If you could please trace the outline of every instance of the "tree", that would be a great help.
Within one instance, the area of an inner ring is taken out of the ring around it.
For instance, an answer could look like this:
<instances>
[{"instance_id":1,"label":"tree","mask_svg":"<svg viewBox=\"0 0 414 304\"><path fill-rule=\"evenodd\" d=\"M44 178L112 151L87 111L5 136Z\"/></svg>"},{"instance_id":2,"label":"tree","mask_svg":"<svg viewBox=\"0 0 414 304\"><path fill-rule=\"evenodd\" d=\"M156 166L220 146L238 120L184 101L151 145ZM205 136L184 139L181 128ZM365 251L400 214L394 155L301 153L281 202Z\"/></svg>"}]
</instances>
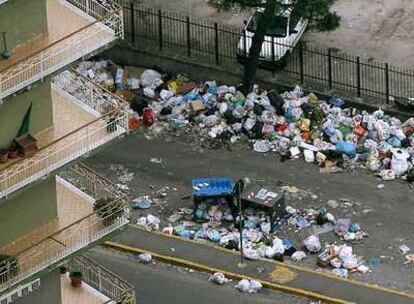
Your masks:
<instances>
[{"instance_id":1,"label":"tree","mask_svg":"<svg viewBox=\"0 0 414 304\"><path fill-rule=\"evenodd\" d=\"M291 10L295 9L295 13L308 19L308 28L319 31L330 31L335 29L339 26L340 18L336 13L330 11L330 6L334 0L244 0L215 0L214 5L220 10L228 11L237 8L244 10L254 8L262 8L263 12L257 16L256 23L256 31L252 38L252 42L245 65L243 80L243 93L247 93L251 91L254 84L256 74L259 63L259 57L262 49L262 45L265 39L265 34L268 30L275 16L277 16L289 9Z\"/></svg>"}]
</instances>

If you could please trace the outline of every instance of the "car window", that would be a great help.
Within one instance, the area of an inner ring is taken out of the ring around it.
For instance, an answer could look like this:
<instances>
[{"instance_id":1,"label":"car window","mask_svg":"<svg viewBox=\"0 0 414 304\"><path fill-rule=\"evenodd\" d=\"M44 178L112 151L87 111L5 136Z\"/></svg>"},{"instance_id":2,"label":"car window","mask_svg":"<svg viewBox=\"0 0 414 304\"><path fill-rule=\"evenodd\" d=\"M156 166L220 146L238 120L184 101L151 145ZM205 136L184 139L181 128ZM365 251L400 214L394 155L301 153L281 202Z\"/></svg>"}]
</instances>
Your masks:
<instances>
[{"instance_id":1,"label":"car window","mask_svg":"<svg viewBox=\"0 0 414 304\"><path fill-rule=\"evenodd\" d=\"M293 10L290 17L289 29L290 33L294 30L298 23L301 17L298 13L298 11L294 9Z\"/></svg>"},{"instance_id":2,"label":"car window","mask_svg":"<svg viewBox=\"0 0 414 304\"><path fill-rule=\"evenodd\" d=\"M279 16L275 16L272 20L268 27L268 31L264 34L267 36L280 37L285 37L287 34L288 17ZM247 27L247 30L251 32L256 32L257 21L261 16L262 12L255 12L249 23Z\"/></svg>"}]
</instances>

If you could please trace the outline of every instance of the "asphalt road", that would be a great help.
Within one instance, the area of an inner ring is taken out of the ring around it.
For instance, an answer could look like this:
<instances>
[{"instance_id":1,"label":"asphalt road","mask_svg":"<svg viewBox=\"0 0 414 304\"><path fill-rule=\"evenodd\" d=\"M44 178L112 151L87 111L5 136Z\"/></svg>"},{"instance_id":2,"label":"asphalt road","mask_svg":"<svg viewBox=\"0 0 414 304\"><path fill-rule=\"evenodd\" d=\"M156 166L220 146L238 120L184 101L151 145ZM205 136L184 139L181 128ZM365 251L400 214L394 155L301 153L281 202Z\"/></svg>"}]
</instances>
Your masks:
<instances>
[{"instance_id":1,"label":"asphalt road","mask_svg":"<svg viewBox=\"0 0 414 304\"><path fill-rule=\"evenodd\" d=\"M191 194L191 179L199 177L219 176L230 176L234 179L247 176L253 180L263 180L271 184L282 181L304 189L309 189L319 197L314 201L306 202L308 207L325 205L329 199L345 198L354 202L352 207L342 206L329 210L337 217L349 217L360 224L364 231L369 234L369 238L353 245L354 252L366 260L378 257L381 263L372 267L372 273L353 277L402 290L414 290L414 280L412 274L412 266L403 264L405 260L397 248L403 243L414 249L412 213L414 215L414 198L409 184L397 181L386 183L384 189L378 189L377 185L382 182L372 175L358 170L330 175L320 174L316 165L306 163L302 160L281 162L276 154L262 155L253 152L248 149L232 151L221 149L214 150L202 149L189 138L182 137L187 143L182 141L148 140L137 134L132 134L123 140L113 144L88 159L87 164L109 177L115 179L114 173L109 167L114 164L121 164L136 175L130 183L131 195L136 196L152 192L165 186L169 186L167 202L163 206L164 210L170 211L183 206L191 207L190 200L182 200L182 196ZM304 262L316 269L314 256ZM150 158L162 158L162 164L152 163ZM162 210L150 209L153 214L159 215ZM322 242L329 241L322 236Z\"/></svg>"},{"instance_id":2,"label":"asphalt road","mask_svg":"<svg viewBox=\"0 0 414 304\"><path fill-rule=\"evenodd\" d=\"M136 261L136 258L130 255L122 254L102 248L98 247L91 250L87 255L97 262L120 276L136 287L137 303L144 304L188 304L192 303L207 304L213 303L218 304L238 303L243 304L254 303L271 304L303 304L309 302L301 299L267 290L263 290L261 293L252 295L239 292L234 286L234 282L221 286L216 285L208 281L208 275L196 272L190 272L186 269L157 262L156 264L142 264Z\"/></svg>"}]
</instances>

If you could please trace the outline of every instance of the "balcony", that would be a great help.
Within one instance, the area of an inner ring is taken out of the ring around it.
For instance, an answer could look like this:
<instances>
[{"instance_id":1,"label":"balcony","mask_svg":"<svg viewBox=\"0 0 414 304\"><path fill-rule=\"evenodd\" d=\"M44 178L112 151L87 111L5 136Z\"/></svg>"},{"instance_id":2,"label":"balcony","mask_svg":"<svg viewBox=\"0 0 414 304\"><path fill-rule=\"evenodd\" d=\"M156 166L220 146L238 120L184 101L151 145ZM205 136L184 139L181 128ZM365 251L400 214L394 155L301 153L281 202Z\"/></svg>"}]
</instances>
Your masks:
<instances>
[{"instance_id":1,"label":"balcony","mask_svg":"<svg viewBox=\"0 0 414 304\"><path fill-rule=\"evenodd\" d=\"M58 213L57 219L14 241L0 248L0 252L13 256L13 259L0 263L0 292L9 291L20 282L47 268L52 267L72 254L82 249L124 226L129 222L129 211L125 194L109 181L83 165L78 165L61 172L56 178ZM105 199L106 204L98 209L94 208L94 202L98 199Z\"/></svg>"},{"instance_id":2,"label":"balcony","mask_svg":"<svg viewBox=\"0 0 414 304\"><path fill-rule=\"evenodd\" d=\"M133 286L85 256L80 255L66 264L68 271L81 271L83 275L83 285L81 290L76 290L70 287L70 282L67 274L63 274L61 279L62 293L62 304L82 303L95 304L100 304L104 303L109 304L115 303L120 304L135 304L136 302L134 288Z\"/></svg>"},{"instance_id":3,"label":"balcony","mask_svg":"<svg viewBox=\"0 0 414 304\"><path fill-rule=\"evenodd\" d=\"M40 35L11 51L13 55L8 60L0 61L0 100L14 93L77 60L103 47L119 38L123 38L123 15L122 8L111 1L95 0L48 0L47 4L48 16L48 33Z\"/></svg>"},{"instance_id":4,"label":"balcony","mask_svg":"<svg viewBox=\"0 0 414 304\"><path fill-rule=\"evenodd\" d=\"M0 198L4 197L72 161L103 145L127 132L128 124L128 116L125 102L114 95L73 71L65 71L54 78L52 85L53 113L55 122L53 127L35 135L39 149L33 156L12 160L0 166Z\"/></svg>"}]
</instances>

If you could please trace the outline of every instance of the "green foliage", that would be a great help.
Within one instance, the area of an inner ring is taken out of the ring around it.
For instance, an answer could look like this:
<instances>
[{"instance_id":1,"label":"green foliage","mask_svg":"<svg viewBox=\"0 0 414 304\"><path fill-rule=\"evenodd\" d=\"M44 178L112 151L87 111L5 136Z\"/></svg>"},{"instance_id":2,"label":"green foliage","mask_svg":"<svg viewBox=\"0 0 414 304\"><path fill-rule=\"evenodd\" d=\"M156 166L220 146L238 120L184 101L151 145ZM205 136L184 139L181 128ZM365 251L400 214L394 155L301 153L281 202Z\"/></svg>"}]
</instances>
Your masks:
<instances>
[{"instance_id":1,"label":"green foliage","mask_svg":"<svg viewBox=\"0 0 414 304\"><path fill-rule=\"evenodd\" d=\"M330 7L334 0L272 0L263 1L261 0L216 0L211 2L217 9L227 11L234 9L241 9L243 10L261 7L266 8L273 7L275 15L282 10L295 8L295 13L308 19L310 28L319 31L331 31L337 28L340 23L340 16L338 16L336 12L331 12ZM264 20L264 23L269 22L269 20Z\"/></svg>"}]
</instances>

